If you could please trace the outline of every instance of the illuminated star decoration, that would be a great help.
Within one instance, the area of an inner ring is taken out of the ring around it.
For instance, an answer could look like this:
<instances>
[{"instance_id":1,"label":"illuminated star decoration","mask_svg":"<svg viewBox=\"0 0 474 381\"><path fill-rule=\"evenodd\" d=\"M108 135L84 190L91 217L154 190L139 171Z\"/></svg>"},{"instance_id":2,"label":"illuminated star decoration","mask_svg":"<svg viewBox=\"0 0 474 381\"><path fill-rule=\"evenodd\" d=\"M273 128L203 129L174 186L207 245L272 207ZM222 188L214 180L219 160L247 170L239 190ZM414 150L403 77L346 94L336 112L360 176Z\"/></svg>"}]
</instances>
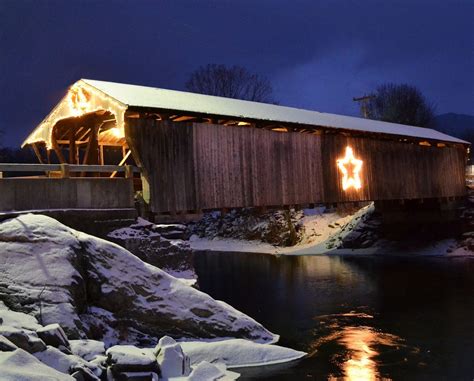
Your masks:
<instances>
[{"instance_id":1,"label":"illuminated star decoration","mask_svg":"<svg viewBox=\"0 0 474 381\"><path fill-rule=\"evenodd\" d=\"M345 152L345 157L337 160L337 165L343 176L342 181L342 187L344 191L352 187L357 190L361 188L361 180L359 176L359 173L362 167L363 161L355 158L353 151L351 147L347 146Z\"/></svg>"}]
</instances>

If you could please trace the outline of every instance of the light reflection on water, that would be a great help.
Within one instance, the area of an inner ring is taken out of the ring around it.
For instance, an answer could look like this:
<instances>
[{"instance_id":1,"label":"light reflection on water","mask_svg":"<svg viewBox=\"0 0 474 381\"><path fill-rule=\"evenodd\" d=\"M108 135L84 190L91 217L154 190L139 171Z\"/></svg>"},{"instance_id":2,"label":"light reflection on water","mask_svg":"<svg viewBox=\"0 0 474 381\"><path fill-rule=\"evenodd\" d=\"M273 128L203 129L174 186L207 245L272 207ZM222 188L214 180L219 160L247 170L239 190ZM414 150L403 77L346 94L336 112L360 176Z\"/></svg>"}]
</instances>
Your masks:
<instances>
[{"instance_id":1,"label":"light reflection on water","mask_svg":"<svg viewBox=\"0 0 474 381\"><path fill-rule=\"evenodd\" d=\"M380 378L374 358L379 353L372 349L371 344L378 339L373 330L368 327L347 327L342 331L342 335L340 342L344 344L350 354L350 358L341 365L346 379L352 381L367 380L365 381L375 380Z\"/></svg>"},{"instance_id":2,"label":"light reflection on water","mask_svg":"<svg viewBox=\"0 0 474 381\"><path fill-rule=\"evenodd\" d=\"M352 311L348 313L318 316L315 320L319 321L319 325L323 327L319 332L320 335L326 330L331 331L327 336L321 336L310 345L311 352L309 356L317 356L319 349L330 344L340 347L337 354L331 359L343 373L343 378L338 374L328 374L328 380L334 381L343 379L349 381L391 380L390 378L382 376L378 370L379 364L378 359L380 355L380 348L386 349L390 347L397 350L405 346L402 339L394 335L386 333L380 332L368 325L353 326L344 324L350 324L358 321L368 323L374 317L371 315Z\"/></svg>"},{"instance_id":3,"label":"light reflection on water","mask_svg":"<svg viewBox=\"0 0 474 381\"><path fill-rule=\"evenodd\" d=\"M317 256L313 257L279 257L254 254L206 253L197 255L196 268L202 290L248 314L274 332L282 335L279 344L311 353L308 357L298 362L266 367L241 369L242 380L369 380L472 379L474 368L472 361L474 348L474 259L464 258L450 260L420 258L346 257Z\"/></svg>"}]
</instances>

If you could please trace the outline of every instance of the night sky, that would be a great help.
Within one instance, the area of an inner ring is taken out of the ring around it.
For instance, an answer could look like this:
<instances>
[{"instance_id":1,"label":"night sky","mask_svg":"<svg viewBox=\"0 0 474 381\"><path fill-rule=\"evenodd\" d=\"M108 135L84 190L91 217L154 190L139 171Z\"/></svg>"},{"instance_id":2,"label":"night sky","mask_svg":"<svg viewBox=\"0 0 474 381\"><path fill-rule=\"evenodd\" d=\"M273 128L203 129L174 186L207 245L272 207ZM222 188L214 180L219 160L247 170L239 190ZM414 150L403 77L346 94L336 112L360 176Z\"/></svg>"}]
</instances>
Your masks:
<instances>
[{"instance_id":1,"label":"night sky","mask_svg":"<svg viewBox=\"0 0 474 381\"><path fill-rule=\"evenodd\" d=\"M358 108L351 98L368 92L382 82L404 82L418 86L430 101L436 104L438 114L449 112L474 114L474 1L418 1L280 0L152 1L46 1L0 0L0 130L4 131L3 146L17 146L59 100L69 85L81 78L96 79L184 90L184 84L191 71L200 65L211 63L238 64L268 77L274 86L275 96L280 104L342 114L358 115Z\"/></svg>"}]
</instances>

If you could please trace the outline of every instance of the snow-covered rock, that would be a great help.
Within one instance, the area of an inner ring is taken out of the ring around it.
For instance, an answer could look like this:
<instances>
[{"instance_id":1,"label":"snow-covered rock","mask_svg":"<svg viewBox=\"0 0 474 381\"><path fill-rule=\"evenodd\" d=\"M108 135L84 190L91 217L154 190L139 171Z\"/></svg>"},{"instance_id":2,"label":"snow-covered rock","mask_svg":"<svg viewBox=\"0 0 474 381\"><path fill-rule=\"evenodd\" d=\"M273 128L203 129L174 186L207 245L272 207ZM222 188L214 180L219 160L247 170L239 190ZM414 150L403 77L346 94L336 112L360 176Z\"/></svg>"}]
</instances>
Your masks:
<instances>
[{"instance_id":1,"label":"snow-covered rock","mask_svg":"<svg viewBox=\"0 0 474 381\"><path fill-rule=\"evenodd\" d=\"M35 331L42 327L38 322L35 317L24 313L12 311L0 299L0 325L4 325L17 328L23 328L31 331Z\"/></svg>"},{"instance_id":2,"label":"snow-covered rock","mask_svg":"<svg viewBox=\"0 0 474 381\"><path fill-rule=\"evenodd\" d=\"M237 379L240 375L238 373L226 371L225 366L221 366L224 364L212 364L206 361L203 361L196 365L189 376L185 381L218 381L228 381Z\"/></svg>"},{"instance_id":3,"label":"snow-covered rock","mask_svg":"<svg viewBox=\"0 0 474 381\"><path fill-rule=\"evenodd\" d=\"M2 381L72 381L76 381L73 377L67 374L62 373L46 365L27 352L21 349L18 349L12 352L0 352L0 373Z\"/></svg>"},{"instance_id":4,"label":"snow-covered rock","mask_svg":"<svg viewBox=\"0 0 474 381\"><path fill-rule=\"evenodd\" d=\"M189 224L190 233L198 236L202 238L213 239L218 237L245 240L258 241L277 246L293 246L302 239L304 230L299 222L304 214L300 211L290 210L275 210L264 213L254 208L244 208L237 210L235 209L225 214L215 211L204 214L201 220Z\"/></svg>"},{"instance_id":5,"label":"snow-covered rock","mask_svg":"<svg viewBox=\"0 0 474 381\"><path fill-rule=\"evenodd\" d=\"M224 340L207 342L200 341L188 342L179 342L185 354L190 357L192 366L204 361L212 363L224 363L229 368L269 365L293 361L304 357L307 353L276 345L260 344L241 339Z\"/></svg>"},{"instance_id":6,"label":"snow-covered rock","mask_svg":"<svg viewBox=\"0 0 474 381\"><path fill-rule=\"evenodd\" d=\"M0 335L0 351L6 352L9 351L13 351L19 348L12 342L8 339L2 335Z\"/></svg>"},{"instance_id":7,"label":"snow-covered rock","mask_svg":"<svg viewBox=\"0 0 474 381\"><path fill-rule=\"evenodd\" d=\"M155 347L154 352L161 371L161 377L165 380L175 377L187 376L190 372L190 362L189 357L184 354L180 345L170 337L166 336L161 338L157 346Z\"/></svg>"},{"instance_id":8,"label":"snow-covered rock","mask_svg":"<svg viewBox=\"0 0 474 381\"><path fill-rule=\"evenodd\" d=\"M85 339L81 339L79 340L71 340L69 341L72 353L82 358L87 361L90 361L96 358L100 355L105 355L105 347L103 342L95 340Z\"/></svg>"},{"instance_id":9,"label":"snow-covered rock","mask_svg":"<svg viewBox=\"0 0 474 381\"><path fill-rule=\"evenodd\" d=\"M182 239L187 239L186 226L178 224L154 224L139 217L137 222L127 227L120 228L109 233L107 238L125 248L144 261L157 267L178 278L185 280L189 285L193 285L196 281L197 277L194 270L193 257L193 252L190 247L188 242Z\"/></svg>"},{"instance_id":10,"label":"snow-covered rock","mask_svg":"<svg viewBox=\"0 0 474 381\"><path fill-rule=\"evenodd\" d=\"M10 326L0 325L0 334L16 345L18 347L30 353L34 353L46 349L45 343L37 336L36 332Z\"/></svg>"},{"instance_id":11,"label":"snow-covered rock","mask_svg":"<svg viewBox=\"0 0 474 381\"><path fill-rule=\"evenodd\" d=\"M102 371L99 367L94 364L88 362L79 357L80 356L66 354L62 352L58 349L49 345L47 349L41 352L34 353L34 356L44 364L60 372L68 374L83 368L87 369L96 376L98 377L101 375Z\"/></svg>"},{"instance_id":12,"label":"snow-covered rock","mask_svg":"<svg viewBox=\"0 0 474 381\"><path fill-rule=\"evenodd\" d=\"M160 269L146 263L118 245L71 229L47 216L27 214L0 223L0 271L2 275L0 282L0 299L6 300L14 310L33 314L44 324L59 323L71 339L86 338L103 338L105 328L94 326L95 308L110 314L115 321L116 342L124 342L130 334L157 337L165 335L193 338L238 337L260 342L274 342L278 338L254 320L225 303L215 300L206 294L186 285Z\"/></svg>"},{"instance_id":13,"label":"snow-covered rock","mask_svg":"<svg viewBox=\"0 0 474 381\"><path fill-rule=\"evenodd\" d=\"M132 372L150 372L159 373L159 369L158 364L152 350L139 348L131 345L118 345L110 348L106 351L107 357L107 363L113 373Z\"/></svg>"},{"instance_id":14,"label":"snow-covered rock","mask_svg":"<svg viewBox=\"0 0 474 381\"><path fill-rule=\"evenodd\" d=\"M58 348L63 347L70 349L70 345L67 337L60 325L56 323L54 323L40 328L36 330L37 335L48 345Z\"/></svg>"}]
</instances>

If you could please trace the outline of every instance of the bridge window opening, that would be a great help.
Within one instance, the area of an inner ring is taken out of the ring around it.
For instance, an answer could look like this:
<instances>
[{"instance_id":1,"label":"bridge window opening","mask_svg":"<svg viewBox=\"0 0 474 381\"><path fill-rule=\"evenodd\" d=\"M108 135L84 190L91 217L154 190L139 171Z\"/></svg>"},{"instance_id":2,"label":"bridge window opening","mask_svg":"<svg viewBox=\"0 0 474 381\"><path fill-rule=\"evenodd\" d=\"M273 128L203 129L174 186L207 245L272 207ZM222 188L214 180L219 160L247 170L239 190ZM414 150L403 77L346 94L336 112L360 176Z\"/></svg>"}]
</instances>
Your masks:
<instances>
[{"instance_id":1,"label":"bridge window opening","mask_svg":"<svg viewBox=\"0 0 474 381\"><path fill-rule=\"evenodd\" d=\"M46 144L40 142L31 144L31 147L35 153L40 163L47 163L95 165L135 165L123 130L117 126L115 115L109 111L100 110L91 113L59 120L52 128L51 137L51 148L47 148ZM76 93L74 97L75 101L70 101L70 107L80 108L85 94ZM124 173L105 172L91 173L94 177L124 177Z\"/></svg>"}]
</instances>

